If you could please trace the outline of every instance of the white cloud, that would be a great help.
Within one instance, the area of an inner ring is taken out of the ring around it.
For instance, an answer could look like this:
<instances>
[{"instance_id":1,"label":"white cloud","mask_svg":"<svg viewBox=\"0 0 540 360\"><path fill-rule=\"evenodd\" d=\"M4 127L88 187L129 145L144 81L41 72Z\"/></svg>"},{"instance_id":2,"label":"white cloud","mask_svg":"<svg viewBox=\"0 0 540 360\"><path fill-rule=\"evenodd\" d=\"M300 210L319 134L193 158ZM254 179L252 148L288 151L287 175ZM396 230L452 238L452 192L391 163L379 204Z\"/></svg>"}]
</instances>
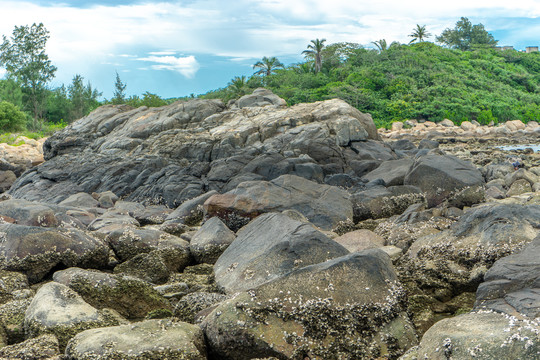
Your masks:
<instances>
[{"instance_id":1,"label":"white cloud","mask_svg":"<svg viewBox=\"0 0 540 360\"><path fill-rule=\"evenodd\" d=\"M181 57L169 56L150 56L145 58L139 58L138 60L156 63L156 64L151 65L151 68L157 70L169 70L178 72L187 78L193 78L200 67L199 64L194 56Z\"/></svg>"}]
</instances>

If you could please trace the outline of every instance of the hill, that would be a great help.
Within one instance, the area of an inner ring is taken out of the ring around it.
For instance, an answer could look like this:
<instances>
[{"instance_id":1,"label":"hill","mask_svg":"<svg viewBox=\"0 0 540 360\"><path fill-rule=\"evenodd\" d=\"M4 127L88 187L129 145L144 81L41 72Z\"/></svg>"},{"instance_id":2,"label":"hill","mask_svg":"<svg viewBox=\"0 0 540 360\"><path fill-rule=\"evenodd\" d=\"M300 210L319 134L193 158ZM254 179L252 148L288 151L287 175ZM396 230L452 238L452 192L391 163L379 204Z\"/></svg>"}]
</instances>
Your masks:
<instances>
[{"instance_id":1,"label":"hill","mask_svg":"<svg viewBox=\"0 0 540 360\"><path fill-rule=\"evenodd\" d=\"M389 48L381 51L360 48L350 49L350 44L332 44L327 47L321 72L314 74L308 63L293 65L265 77L253 76L238 87L238 81L232 81L228 87L207 93L202 98L220 98L227 100L237 97L255 87L265 86L287 101L288 105L337 98L343 99L361 111L371 113L378 127L387 127L391 122L409 119L423 119L437 122L447 118L458 124L465 120L476 120L482 124L497 123L520 118L524 122L540 119L540 53L523 53L513 50L480 49L465 51L446 48L427 42L408 45L392 44Z\"/></svg>"}]
</instances>

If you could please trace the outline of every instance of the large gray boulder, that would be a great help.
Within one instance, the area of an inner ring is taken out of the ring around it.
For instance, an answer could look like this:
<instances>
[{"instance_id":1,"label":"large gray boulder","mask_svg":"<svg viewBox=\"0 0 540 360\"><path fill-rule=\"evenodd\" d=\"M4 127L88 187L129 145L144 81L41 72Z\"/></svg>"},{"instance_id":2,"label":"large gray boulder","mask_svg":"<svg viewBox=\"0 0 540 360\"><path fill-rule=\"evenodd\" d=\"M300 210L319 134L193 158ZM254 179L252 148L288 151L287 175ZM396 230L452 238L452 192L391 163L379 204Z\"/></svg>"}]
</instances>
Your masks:
<instances>
[{"instance_id":1,"label":"large gray boulder","mask_svg":"<svg viewBox=\"0 0 540 360\"><path fill-rule=\"evenodd\" d=\"M268 90L263 88L259 88L254 90L252 94L242 96L234 102L234 107L240 108L249 107L259 107L271 105L278 106L286 106L286 101Z\"/></svg>"},{"instance_id":2,"label":"large gray boulder","mask_svg":"<svg viewBox=\"0 0 540 360\"><path fill-rule=\"evenodd\" d=\"M418 158L404 179L404 184L417 186L425 192L427 200L429 206L436 206L458 191L467 188L476 188L482 186L485 182L481 173L472 163L465 161L449 155L443 155L429 154Z\"/></svg>"},{"instance_id":3,"label":"large gray boulder","mask_svg":"<svg viewBox=\"0 0 540 360\"><path fill-rule=\"evenodd\" d=\"M487 272L484 277L484 282L478 287L475 308L480 309L490 309L501 312L504 312L512 316L526 316L532 319L540 317L540 235L521 250L521 251L498 260Z\"/></svg>"},{"instance_id":4,"label":"large gray boulder","mask_svg":"<svg viewBox=\"0 0 540 360\"><path fill-rule=\"evenodd\" d=\"M281 359L300 358L319 358L323 359L342 358L371 359L380 356L394 358L416 343L416 336L413 328L403 311L403 294L387 254L379 250L366 250L295 270L270 282L265 283L247 292L243 292L217 306L205 319L202 324L209 346L209 351L215 358L239 360L272 357Z\"/></svg>"},{"instance_id":5,"label":"large gray boulder","mask_svg":"<svg viewBox=\"0 0 540 360\"><path fill-rule=\"evenodd\" d=\"M237 237L218 259L214 267L216 282L228 293L243 291L259 286L263 283L280 277L295 269L325 261L349 253L346 249L314 228L311 224L294 220L283 214L272 213L262 215L248 224L237 233Z\"/></svg>"},{"instance_id":6,"label":"large gray boulder","mask_svg":"<svg viewBox=\"0 0 540 360\"><path fill-rule=\"evenodd\" d=\"M405 176L409 173L410 169L414 162L413 158L403 158L405 159L390 160L383 162L380 166L363 177L364 180L370 181L378 179L384 180L386 186L390 186L403 185L404 180Z\"/></svg>"},{"instance_id":7,"label":"large gray boulder","mask_svg":"<svg viewBox=\"0 0 540 360\"><path fill-rule=\"evenodd\" d=\"M131 277L116 275L98 271L91 271L78 268L70 268L54 273L53 278L55 282L64 285L77 292L86 302L99 309L110 308L115 310L123 316L132 319L138 319L143 318L153 311L157 311L170 309L170 303L163 297L147 282Z\"/></svg>"},{"instance_id":8,"label":"large gray boulder","mask_svg":"<svg viewBox=\"0 0 540 360\"><path fill-rule=\"evenodd\" d=\"M203 333L199 327L186 323L167 319L165 320L148 320L129 325L125 325L88 330L80 333L71 340L66 349L66 355L73 360L89 360L100 359L104 360L127 359L176 359L207 360Z\"/></svg>"},{"instance_id":9,"label":"large gray boulder","mask_svg":"<svg viewBox=\"0 0 540 360\"><path fill-rule=\"evenodd\" d=\"M113 312L108 311L99 311L84 301L81 296L69 288L53 281L42 286L35 295L26 312L24 323L25 329L25 333L30 337L35 337L40 335L49 333L53 334L58 338L61 349L65 348L68 340L79 332L90 328L117 325L122 321L121 317Z\"/></svg>"},{"instance_id":10,"label":"large gray boulder","mask_svg":"<svg viewBox=\"0 0 540 360\"><path fill-rule=\"evenodd\" d=\"M251 219L263 213L272 212L278 212L291 209L300 212L315 225L327 230L332 229L340 222L352 219L353 215L352 205L347 192L337 187L316 183L294 175L284 175L270 182L262 181L250 181L242 183L233 190L224 194L211 196L205 203L204 207L209 215L220 217L232 229L236 229L245 224Z\"/></svg>"},{"instance_id":11,"label":"large gray boulder","mask_svg":"<svg viewBox=\"0 0 540 360\"><path fill-rule=\"evenodd\" d=\"M3 239L0 243L0 265L7 270L24 272L31 283L38 282L54 268L59 265L65 267L77 266L87 268L97 268L106 266L109 259L109 249L104 241L90 233L74 229L48 228L7 224L0 224L0 235Z\"/></svg>"}]
</instances>

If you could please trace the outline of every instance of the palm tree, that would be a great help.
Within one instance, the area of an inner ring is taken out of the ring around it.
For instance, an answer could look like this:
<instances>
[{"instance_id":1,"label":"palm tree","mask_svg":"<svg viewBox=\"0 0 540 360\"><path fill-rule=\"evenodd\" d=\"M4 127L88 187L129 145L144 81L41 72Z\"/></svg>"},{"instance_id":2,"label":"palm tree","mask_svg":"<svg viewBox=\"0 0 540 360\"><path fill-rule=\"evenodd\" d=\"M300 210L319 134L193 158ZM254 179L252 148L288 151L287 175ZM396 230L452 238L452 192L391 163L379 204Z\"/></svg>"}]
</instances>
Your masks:
<instances>
[{"instance_id":1,"label":"palm tree","mask_svg":"<svg viewBox=\"0 0 540 360\"><path fill-rule=\"evenodd\" d=\"M237 76L231 80L228 86L230 90L234 95L235 96L240 96L245 95L245 88L247 84L247 81L246 76L242 75L243 76Z\"/></svg>"},{"instance_id":2,"label":"palm tree","mask_svg":"<svg viewBox=\"0 0 540 360\"><path fill-rule=\"evenodd\" d=\"M253 65L253 69L258 68L260 69L256 72L253 74L258 75L268 76L270 75L278 68L284 68L284 65L275 57L268 58L266 56L262 58L262 61L259 61Z\"/></svg>"},{"instance_id":3,"label":"palm tree","mask_svg":"<svg viewBox=\"0 0 540 360\"><path fill-rule=\"evenodd\" d=\"M409 35L408 36L414 38L409 42L412 43L418 40L418 42L423 42L427 38L431 36L432 34L427 32L426 27L426 25L421 26L417 24L415 29L413 29L413 32Z\"/></svg>"},{"instance_id":4,"label":"palm tree","mask_svg":"<svg viewBox=\"0 0 540 360\"><path fill-rule=\"evenodd\" d=\"M377 41L371 42L378 48L379 52L381 52L386 51L388 47L387 46L387 41L384 39L382 39Z\"/></svg>"},{"instance_id":5,"label":"palm tree","mask_svg":"<svg viewBox=\"0 0 540 360\"><path fill-rule=\"evenodd\" d=\"M322 64L322 51L325 47L324 43L326 39L316 39L311 41L312 44L307 45L308 50L305 50L301 53L304 54L306 58L314 60L315 66L315 73L321 72Z\"/></svg>"}]
</instances>

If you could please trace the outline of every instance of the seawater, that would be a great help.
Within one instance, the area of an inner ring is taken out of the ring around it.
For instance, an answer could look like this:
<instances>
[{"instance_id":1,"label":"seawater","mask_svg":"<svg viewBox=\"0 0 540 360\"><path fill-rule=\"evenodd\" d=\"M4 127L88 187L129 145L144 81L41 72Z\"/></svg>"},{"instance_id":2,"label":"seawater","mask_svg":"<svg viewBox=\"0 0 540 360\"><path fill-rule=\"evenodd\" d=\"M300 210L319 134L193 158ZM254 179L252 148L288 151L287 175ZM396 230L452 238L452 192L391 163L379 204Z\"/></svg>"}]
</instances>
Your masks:
<instances>
[{"instance_id":1,"label":"seawater","mask_svg":"<svg viewBox=\"0 0 540 360\"><path fill-rule=\"evenodd\" d=\"M540 144L516 144L518 145L514 145L498 146L497 148L507 151L514 150L523 150L529 148L530 148L535 152L540 152Z\"/></svg>"}]
</instances>

